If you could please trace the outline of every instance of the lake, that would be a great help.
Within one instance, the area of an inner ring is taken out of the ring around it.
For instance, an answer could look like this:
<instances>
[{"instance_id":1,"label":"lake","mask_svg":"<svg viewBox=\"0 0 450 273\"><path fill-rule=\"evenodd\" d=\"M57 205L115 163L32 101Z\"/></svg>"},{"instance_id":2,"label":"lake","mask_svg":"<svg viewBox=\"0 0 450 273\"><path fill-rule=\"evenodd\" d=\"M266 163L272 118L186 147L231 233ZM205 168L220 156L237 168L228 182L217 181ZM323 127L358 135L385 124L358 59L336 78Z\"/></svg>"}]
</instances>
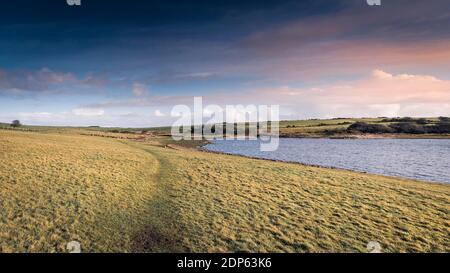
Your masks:
<instances>
[{"instance_id":1,"label":"lake","mask_svg":"<svg viewBox=\"0 0 450 273\"><path fill-rule=\"evenodd\" d=\"M450 139L319 139L297 138L281 138L278 150L273 152L260 152L260 140L216 140L202 148L206 150L253 157L293 162L352 170L385 175L416 179L425 181L450 183Z\"/></svg>"}]
</instances>

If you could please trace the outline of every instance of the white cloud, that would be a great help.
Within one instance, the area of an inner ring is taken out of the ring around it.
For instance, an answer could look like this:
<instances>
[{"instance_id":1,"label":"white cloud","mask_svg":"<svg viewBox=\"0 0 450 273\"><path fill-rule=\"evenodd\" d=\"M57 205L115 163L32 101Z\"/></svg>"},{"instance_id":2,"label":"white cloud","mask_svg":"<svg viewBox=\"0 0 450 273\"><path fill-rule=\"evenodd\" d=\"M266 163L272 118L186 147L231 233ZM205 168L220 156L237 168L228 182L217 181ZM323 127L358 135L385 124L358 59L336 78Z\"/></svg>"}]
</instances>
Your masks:
<instances>
[{"instance_id":1,"label":"white cloud","mask_svg":"<svg viewBox=\"0 0 450 273\"><path fill-rule=\"evenodd\" d=\"M393 75L385 72L385 71L377 69L373 71L372 74L373 77L379 79L389 79L393 78Z\"/></svg>"},{"instance_id":2,"label":"white cloud","mask_svg":"<svg viewBox=\"0 0 450 273\"><path fill-rule=\"evenodd\" d=\"M157 117L165 117L166 115L159 110L155 110L154 115Z\"/></svg>"},{"instance_id":3,"label":"white cloud","mask_svg":"<svg viewBox=\"0 0 450 273\"><path fill-rule=\"evenodd\" d=\"M18 119L24 124L35 125L55 125L53 124L67 125L66 122L68 121L66 113L61 113L39 112L21 112L16 115L10 116L8 117L4 116L0 116L1 119L7 121L7 120Z\"/></svg>"},{"instance_id":4,"label":"white cloud","mask_svg":"<svg viewBox=\"0 0 450 273\"><path fill-rule=\"evenodd\" d=\"M21 118L30 119L46 119L53 118L54 116L54 114L47 112L20 112L19 115Z\"/></svg>"},{"instance_id":5,"label":"white cloud","mask_svg":"<svg viewBox=\"0 0 450 273\"><path fill-rule=\"evenodd\" d=\"M72 114L73 114L77 116L83 116L87 117L98 116L103 116L105 112L103 109L89 108L76 108L72 110Z\"/></svg>"}]
</instances>

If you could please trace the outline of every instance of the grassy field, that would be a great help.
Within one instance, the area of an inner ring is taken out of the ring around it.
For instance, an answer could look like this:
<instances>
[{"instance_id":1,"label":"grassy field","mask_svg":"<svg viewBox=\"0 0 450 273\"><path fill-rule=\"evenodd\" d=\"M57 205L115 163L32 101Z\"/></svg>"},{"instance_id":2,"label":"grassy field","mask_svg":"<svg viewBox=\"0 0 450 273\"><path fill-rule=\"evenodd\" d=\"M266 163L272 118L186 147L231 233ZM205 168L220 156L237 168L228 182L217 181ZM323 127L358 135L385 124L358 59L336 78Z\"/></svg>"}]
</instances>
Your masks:
<instances>
[{"instance_id":1,"label":"grassy field","mask_svg":"<svg viewBox=\"0 0 450 273\"><path fill-rule=\"evenodd\" d=\"M171 140L161 137L130 139L126 135L115 138L108 135L91 135L82 130L50 132L23 132L0 130L0 246L0 252L64 252L67 241L78 240L86 252L169 252L173 251L200 252L365 252L368 241L379 241L386 252L450 252L450 186L398 179L366 174L208 153L186 148L173 149Z\"/></svg>"},{"instance_id":2,"label":"grassy field","mask_svg":"<svg viewBox=\"0 0 450 273\"><path fill-rule=\"evenodd\" d=\"M57 252L65 251L66 243L72 240L78 240L86 251L131 251L134 240L133 235L138 232L140 227L150 220L147 212L155 191L154 178L158 171L159 165L156 159L144 151L132 148L125 144L107 139L74 135L13 132L0 130L0 208L0 252Z\"/></svg>"}]
</instances>

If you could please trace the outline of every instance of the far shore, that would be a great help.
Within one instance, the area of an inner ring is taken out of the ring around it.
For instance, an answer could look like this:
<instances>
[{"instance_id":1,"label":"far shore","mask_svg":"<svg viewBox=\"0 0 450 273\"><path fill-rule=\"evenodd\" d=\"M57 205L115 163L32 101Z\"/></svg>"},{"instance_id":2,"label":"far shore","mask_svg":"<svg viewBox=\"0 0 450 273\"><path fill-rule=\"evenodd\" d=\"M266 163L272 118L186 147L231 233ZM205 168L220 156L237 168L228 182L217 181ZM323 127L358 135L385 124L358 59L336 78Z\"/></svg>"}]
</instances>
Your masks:
<instances>
[{"instance_id":1,"label":"far shore","mask_svg":"<svg viewBox=\"0 0 450 273\"><path fill-rule=\"evenodd\" d=\"M331 135L330 136L324 135L297 135L293 134L289 135L284 134L280 134L279 138L312 138L335 139L450 139L450 134L353 134Z\"/></svg>"}]
</instances>

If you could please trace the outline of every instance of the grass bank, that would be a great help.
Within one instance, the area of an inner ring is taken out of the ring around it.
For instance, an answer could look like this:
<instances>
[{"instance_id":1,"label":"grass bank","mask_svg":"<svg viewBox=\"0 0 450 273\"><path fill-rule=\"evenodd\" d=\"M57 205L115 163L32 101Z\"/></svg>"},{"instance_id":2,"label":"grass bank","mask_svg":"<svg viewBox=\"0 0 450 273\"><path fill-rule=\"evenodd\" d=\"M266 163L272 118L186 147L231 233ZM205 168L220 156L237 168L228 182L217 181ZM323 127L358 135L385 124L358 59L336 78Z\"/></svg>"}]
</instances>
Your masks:
<instances>
[{"instance_id":1,"label":"grass bank","mask_svg":"<svg viewBox=\"0 0 450 273\"><path fill-rule=\"evenodd\" d=\"M386 252L450 251L449 233L450 186L362 174L341 170L334 170L231 156L191 151L186 152L149 146L145 146L145 150L162 162L160 181L165 187L160 197L159 215L167 215L158 230L168 230L168 236L177 242L178 249L197 252L227 252L246 251L269 252L365 252L367 242L375 240L381 243ZM151 246L145 250L153 251Z\"/></svg>"}]
</instances>

